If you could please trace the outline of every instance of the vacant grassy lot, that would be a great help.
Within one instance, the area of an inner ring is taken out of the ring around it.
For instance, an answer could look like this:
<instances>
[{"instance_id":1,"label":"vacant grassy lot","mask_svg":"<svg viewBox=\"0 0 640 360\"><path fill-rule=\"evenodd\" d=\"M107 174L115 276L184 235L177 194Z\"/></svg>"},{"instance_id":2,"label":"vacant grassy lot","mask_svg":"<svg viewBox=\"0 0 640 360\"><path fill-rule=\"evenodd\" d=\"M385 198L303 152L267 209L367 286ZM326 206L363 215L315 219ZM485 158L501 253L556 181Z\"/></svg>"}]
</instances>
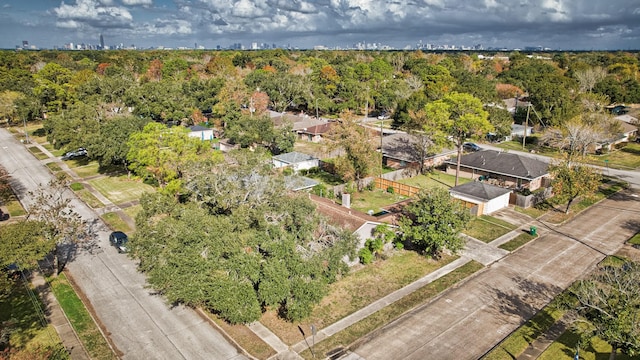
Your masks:
<instances>
[{"instance_id":1,"label":"vacant grassy lot","mask_svg":"<svg viewBox=\"0 0 640 360\"><path fill-rule=\"evenodd\" d=\"M340 347L345 348L363 336L387 324L402 315L407 311L427 302L443 291L451 287L484 267L481 264L474 261L472 261L432 282L392 304L371 315L357 323L350 326L344 330L321 342L315 344L314 351L321 358L330 351ZM313 357L309 349L299 354L306 359L312 359Z\"/></svg>"},{"instance_id":2,"label":"vacant grassy lot","mask_svg":"<svg viewBox=\"0 0 640 360\"><path fill-rule=\"evenodd\" d=\"M407 199L407 197L387 192L380 189L374 189L376 190L359 192L351 194L351 208L366 213L371 209L375 213L379 212L383 207L388 206Z\"/></svg>"},{"instance_id":3,"label":"vacant grassy lot","mask_svg":"<svg viewBox=\"0 0 640 360\"><path fill-rule=\"evenodd\" d=\"M632 238L628 240L629 243L633 245L640 245L640 233L635 234Z\"/></svg>"},{"instance_id":4,"label":"vacant grassy lot","mask_svg":"<svg viewBox=\"0 0 640 360\"><path fill-rule=\"evenodd\" d=\"M10 326L11 330L10 341L11 345L14 350L25 350L19 354L14 354L15 358L30 359L43 358L36 355L46 349L52 351L62 359L69 359L55 329L52 325L48 325L42 316L45 308L40 299L29 284L25 284L19 281L11 290L8 296L0 299L0 322L5 323Z\"/></svg>"},{"instance_id":5,"label":"vacant grassy lot","mask_svg":"<svg viewBox=\"0 0 640 360\"><path fill-rule=\"evenodd\" d=\"M429 173L424 175L418 175L414 177L401 180L397 182L426 189L437 187L448 189L455 186L455 176L447 174L441 171L434 171L433 173ZM459 177L458 185L460 185L471 181L471 179Z\"/></svg>"},{"instance_id":6,"label":"vacant grassy lot","mask_svg":"<svg viewBox=\"0 0 640 360\"><path fill-rule=\"evenodd\" d=\"M121 204L129 201L138 200L143 193L148 192L152 192L155 190L152 186L144 184L141 181L129 179L125 176L116 176L112 177L102 177L90 180L87 182L115 204Z\"/></svg>"},{"instance_id":7,"label":"vacant grassy lot","mask_svg":"<svg viewBox=\"0 0 640 360\"><path fill-rule=\"evenodd\" d=\"M54 278L50 279L53 291L59 303L84 346L92 359L117 359L94 321L78 296L64 274L61 274Z\"/></svg>"},{"instance_id":8,"label":"vacant grassy lot","mask_svg":"<svg viewBox=\"0 0 640 360\"><path fill-rule=\"evenodd\" d=\"M483 215L474 218L470 221L463 233L467 235L482 241L488 243L509 232L516 229L517 226L505 221L487 215Z\"/></svg>"},{"instance_id":9,"label":"vacant grassy lot","mask_svg":"<svg viewBox=\"0 0 640 360\"><path fill-rule=\"evenodd\" d=\"M445 257L438 261L428 259L411 251L402 250L385 260L379 260L360 269L331 285L329 294L314 309L312 315L301 324L288 322L278 318L276 312L272 310L265 313L260 321L289 345L295 344L303 339L298 328L298 324L307 330L312 323L319 329L323 328L373 302L453 261L456 257Z\"/></svg>"},{"instance_id":10,"label":"vacant grassy lot","mask_svg":"<svg viewBox=\"0 0 640 360\"><path fill-rule=\"evenodd\" d=\"M499 248L501 248L508 251L513 251L527 243L532 240L536 238L537 236L533 236L528 232L523 232L513 239L499 246Z\"/></svg>"}]
</instances>

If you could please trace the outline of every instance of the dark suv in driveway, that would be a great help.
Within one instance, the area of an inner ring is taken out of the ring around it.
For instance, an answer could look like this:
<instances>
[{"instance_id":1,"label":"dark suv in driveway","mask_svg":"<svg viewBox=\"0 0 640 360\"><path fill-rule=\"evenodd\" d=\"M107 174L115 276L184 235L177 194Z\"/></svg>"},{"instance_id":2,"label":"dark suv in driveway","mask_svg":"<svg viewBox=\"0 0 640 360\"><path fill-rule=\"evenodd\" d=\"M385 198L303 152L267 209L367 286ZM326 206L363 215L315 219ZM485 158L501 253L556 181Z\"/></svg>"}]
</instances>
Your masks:
<instances>
[{"instance_id":1,"label":"dark suv in driveway","mask_svg":"<svg viewBox=\"0 0 640 360\"><path fill-rule=\"evenodd\" d=\"M109 239L111 245L115 247L119 253L122 253L127 252L127 247L128 239L127 235L123 232L119 231L115 231L110 234Z\"/></svg>"}]
</instances>

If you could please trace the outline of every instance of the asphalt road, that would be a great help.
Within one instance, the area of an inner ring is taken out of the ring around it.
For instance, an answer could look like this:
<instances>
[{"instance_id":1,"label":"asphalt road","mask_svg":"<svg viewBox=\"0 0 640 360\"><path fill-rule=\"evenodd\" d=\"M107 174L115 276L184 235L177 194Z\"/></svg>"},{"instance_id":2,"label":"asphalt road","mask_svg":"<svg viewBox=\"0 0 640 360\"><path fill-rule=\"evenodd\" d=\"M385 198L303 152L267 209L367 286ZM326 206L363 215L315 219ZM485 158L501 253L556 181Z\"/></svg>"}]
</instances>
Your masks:
<instances>
[{"instance_id":1,"label":"asphalt road","mask_svg":"<svg viewBox=\"0 0 640 360\"><path fill-rule=\"evenodd\" d=\"M181 306L169 306L161 296L153 295L145 286L145 277L137 271L135 263L124 254L120 254L108 244L109 231L94 211L69 192L74 209L87 221L95 222L98 228L95 248L90 251L80 249L73 260L67 267L69 272L87 297L100 321L105 327L120 357L126 359L242 359L246 358L206 321L192 310ZM12 183L22 203L29 208L32 204L27 192L36 190L40 184L47 184L52 177L48 169L5 129L0 129L0 163L12 176Z\"/></svg>"},{"instance_id":2,"label":"asphalt road","mask_svg":"<svg viewBox=\"0 0 640 360\"><path fill-rule=\"evenodd\" d=\"M640 198L628 191L597 204L565 225L549 228L549 233L537 239L487 268L460 285L448 290L431 302L415 309L367 337L353 350L355 355L367 360L386 359L477 359L491 349L575 280L587 272L607 254L614 254L627 239L640 230Z\"/></svg>"}]
</instances>

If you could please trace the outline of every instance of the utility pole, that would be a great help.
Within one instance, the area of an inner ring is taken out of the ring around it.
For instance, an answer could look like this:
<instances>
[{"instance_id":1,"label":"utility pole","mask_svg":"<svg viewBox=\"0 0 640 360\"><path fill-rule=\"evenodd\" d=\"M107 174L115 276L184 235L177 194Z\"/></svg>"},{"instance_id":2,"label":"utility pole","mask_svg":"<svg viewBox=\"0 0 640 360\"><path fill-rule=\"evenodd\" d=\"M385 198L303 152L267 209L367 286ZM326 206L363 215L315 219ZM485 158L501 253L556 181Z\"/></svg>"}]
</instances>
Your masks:
<instances>
[{"instance_id":1,"label":"utility pole","mask_svg":"<svg viewBox=\"0 0 640 360\"><path fill-rule=\"evenodd\" d=\"M527 109L527 113L525 121L524 131L523 136L523 140L522 144L523 150L525 150L525 146L527 133L527 129L529 116L530 108L531 104L528 104Z\"/></svg>"}]
</instances>

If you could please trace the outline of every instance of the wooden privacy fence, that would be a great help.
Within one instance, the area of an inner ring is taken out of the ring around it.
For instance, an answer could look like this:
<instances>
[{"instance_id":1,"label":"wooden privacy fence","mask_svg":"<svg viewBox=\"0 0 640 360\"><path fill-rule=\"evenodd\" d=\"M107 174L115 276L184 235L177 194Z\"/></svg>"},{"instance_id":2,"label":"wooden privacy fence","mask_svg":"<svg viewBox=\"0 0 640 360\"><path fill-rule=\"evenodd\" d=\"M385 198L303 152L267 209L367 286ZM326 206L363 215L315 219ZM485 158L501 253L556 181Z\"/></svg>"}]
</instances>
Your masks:
<instances>
[{"instance_id":1,"label":"wooden privacy fence","mask_svg":"<svg viewBox=\"0 0 640 360\"><path fill-rule=\"evenodd\" d=\"M394 188L394 193L405 196L410 197L414 197L419 193L421 189L417 187L412 186L389 180L377 177L375 181L376 188L382 189L386 191L390 187Z\"/></svg>"}]
</instances>

